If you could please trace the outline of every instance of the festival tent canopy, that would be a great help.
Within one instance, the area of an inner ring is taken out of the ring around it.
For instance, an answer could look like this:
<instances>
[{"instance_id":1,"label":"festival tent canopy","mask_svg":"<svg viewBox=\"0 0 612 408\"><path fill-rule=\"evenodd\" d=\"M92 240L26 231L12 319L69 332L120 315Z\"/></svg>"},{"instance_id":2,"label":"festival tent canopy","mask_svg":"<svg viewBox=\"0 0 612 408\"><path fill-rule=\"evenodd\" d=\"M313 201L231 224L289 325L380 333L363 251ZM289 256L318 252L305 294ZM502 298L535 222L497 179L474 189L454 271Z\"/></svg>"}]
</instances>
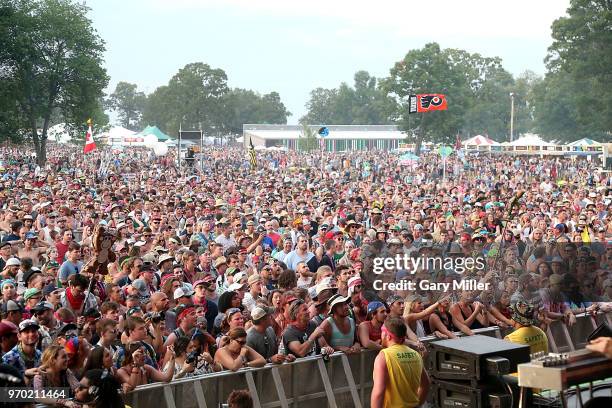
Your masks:
<instances>
[{"instance_id":1,"label":"festival tent canopy","mask_svg":"<svg viewBox=\"0 0 612 408\"><path fill-rule=\"evenodd\" d=\"M603 154L604 152L604 145L591 139L587 138L583 138L567 145L568 151L564 154L573 156L580 155L585 156Z\"/></svg>"},{"instance_id":2,"label":"festival tent canopy","mask_svg":"<svg viewBox=\"0 0 612 408\"><path fill-rule=\"evenodd\" d=\"M170 139L171 139L171 137L162 132L158 127L154 126L147 126L144 130L137 134L137 136L141 136L143 137L148 135L151 134L157 137L158 141L166 141Z\"/></svg>"},{"instance_id":3,"label":"festival tent canopy","mask_svg":"<svg viewBox=\"0 0 612 408\"><path fill-rule=\"evenodd\" d=\"M50 127L47 131L47 135L49 139L58 143L63 144L67 144L72 139L66 128L66 123L61 123ZM83 132L83 140L85 139L85 135Z\"/></svg>"},{"instance_id":4,"label":"festival tent canopy","mask_svg":"<svg viewBox=\"0 0 612 408\"><path fill-rule=\"evenodd\" d=\"M464 146L499 146L499 143L485 136L479 135L477 135L473 137L462 142L463 147Z\"/></svg>"},{"instance_id":5,"label":"festival tent canopy","mask_svg":"<svg viewBox=\"0 0 612 408\"><path fill-rule=\"evenodd\" d=\"M181 147L183 148L191 146L196 145L196 143L192 141L188 140L181 140ZM169 139L164 143L170 147L176 147L178 144L178 140L176 139Z\"/></svg>"},{"instance_id":6,"label":"festival tent canopy","mask_svg":"<svg viewBox=\"0 0 612 408\"><path fill-rule=\"evenodd\" d=\"M593 147L602 146L602 144L591 139L587 138L583 138L581 139L568 144L567 146L572 147Z\"/></svg>"},{"instance_id":7,"label":"festival tent canopy","mask_svg":"<svg viewBox=\"0 0 612 408\"><path fill-rule=\"evenodd\" d=\"M142 136L138 136L135 132L120 126L116 126L107 131L99 135L99 138L103 140L105 139L109 145L118 146L144 146L144 139Z\"/></svg>"},{"instance_id":8,"label":"festival tent canopy","mask_svg":"<svg viewBox=\"0 0 612 408\"><path fill-rule=\"evenodd\" d=\"M555 147L556 145L552 143L546 142L537 135L527 133L518 139L503 145L518 147L527 147L531 146L548 147Z\"/></svg>"}]
</instances>

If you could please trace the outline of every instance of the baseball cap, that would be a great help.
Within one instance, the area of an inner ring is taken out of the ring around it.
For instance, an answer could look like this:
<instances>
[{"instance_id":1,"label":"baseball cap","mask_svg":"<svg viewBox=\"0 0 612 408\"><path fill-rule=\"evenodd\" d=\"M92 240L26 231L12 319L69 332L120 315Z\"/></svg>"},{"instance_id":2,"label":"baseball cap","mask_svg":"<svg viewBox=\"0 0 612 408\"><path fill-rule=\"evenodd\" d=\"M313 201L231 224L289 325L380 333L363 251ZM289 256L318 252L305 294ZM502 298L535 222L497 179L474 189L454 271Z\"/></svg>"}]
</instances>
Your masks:
<instances>
[{"instance_id":1,"label":"baseball cap","mask_svg":"<svg viewBox=\"0 0 612 408\"><path fill-rule=\"evenodd\" d=\"M10 258L7 262L6 260L6 266L20 266L20 264L21 264L19 259L12 257L14 258Z\"/></svg>"},{"instance_id":2,"label":"baseball cap","mask_svg":"<svg viewBox=\"0 0 612 408\"><path fill-rule=\"evenodd\" d=\"M226 275L231 276L232 276L238 272L239 272L239 269L235 267L228 267L226 271Z\"/></svg>"},{"instance_id":3,"label":"baseball cap","mask_svg":"<svg viewBox=\"0 0 612 408\"><path fill-rule=\"evenodd\" d=\"M31 319L27 319L22 321L19 325L19 332L22 332L29 329L34 328L37 330L39 329L40 325L33 320Z\"/></svg>"},{"instance_id":4,"label":"baseball cap","mask_svg":"<svg viewBox=\"0 0 612 408\"><path fill-rule=\"evenodd\" d=\"M47 310L54 310L54 309L53 305L49 302L43 301L35 305L31 310L34 313L39 313L43 312Z\"/></svg>"},{"instance_id":5,"label":"baseball cap","mask_svg":"<svg viewBox=\"0 0 612 408\"><path fill-rule=\"evenodd\" d=\"M561 223L555 226L555 230L556 229L560 231L565 231L566 227L565 224Z\"/></svg>"},{"instance_id":6,"label":"baseball cap","mask_svg":"<svg viewBox=\"0 0 612 408\"><path fill-rule=\"evenodd\" d=\"M180 288L175 289L173 296L175 300L180 298L183 297L191 297L193 294L193 292L189 290L184 289L183 287L178 287Z\"/></svg>"},{"instance_id":7,"label":"baseball cap","mask_svg":"<svg viewBox=\"0 0 612 408\"><path fill-rule=\"evenodd\" d=\"M17 326L12 323L13 322L7 321L3 321L5 322L0 322L0 337L4 337L10 334L17 334L18 332Z\"/></svg>"},{"instance_id":8,"label":"baseball cap","mask_svg":"<svg viewBox=\"0 0 612 408\"><path fill-rule=\"evenodd\" d=\"M251 314L251 318L254 320L259 320L265 317L265 316L273 313L274 309L263 306L257 306L252 309Z\"/></svg>"},{"instance_id":9,"label":"baseball cap","mask_svg":"<svg viewBox=\"0 0 612 408\"><path fill-rule=\"evenodd\" d=\"M128 318L136 313L142 312L142 310L140 307L136 306L137 307L133 307L127 310L126 315Z\"/></svg>"},{"instance_id":10,"label":"baseball cap","mask_svg":"<svg viewBox=\"0 0 612 408\"><path fill-rule=\"evenodd\" d=\"M234 291L241 290L247 284L243 284L235 282L236 283L231 284L228 288L229 291Z\"/></svg>"},{"instance_id":11,"label":"baseball cap","mask_svg":"<svg viewBox=\"0 0 612 408\"><path fill-rule=\"evenodd\" d=\"M24 299L27 300L35 296L42 294L41 290L37 288L29 288L31 289L27 289L24 293Z\"/></svg>"},{"instance_id":12,"label":"baseball cap","mask_svg":"<svg viewBox=\"0 0 612 408\"><path fill-rule=\"evenodd\" d=\"M22 311L22 308L20 304L13 300L8 300L7 302L2 305L3 312L6 313L14 311Z\"/></svg>"}]
</instances>

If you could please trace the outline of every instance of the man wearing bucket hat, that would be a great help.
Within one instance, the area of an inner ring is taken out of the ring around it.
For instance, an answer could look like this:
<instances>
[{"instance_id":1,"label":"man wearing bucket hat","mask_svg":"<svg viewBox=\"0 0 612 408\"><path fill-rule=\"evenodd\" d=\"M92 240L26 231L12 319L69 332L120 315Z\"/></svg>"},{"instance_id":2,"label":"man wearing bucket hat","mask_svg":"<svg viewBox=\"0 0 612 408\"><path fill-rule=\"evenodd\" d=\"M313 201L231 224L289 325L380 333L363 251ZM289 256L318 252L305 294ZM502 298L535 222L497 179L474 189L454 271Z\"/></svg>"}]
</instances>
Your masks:
<instances>
[{"instance_id":1,"label":"man wearing bucket hat","mask_svg":"<svg viewBox=\"0 0 612 408\"><path fill-rule=\"evenodd\" d=\"M355 321L349 315L349 296L345 297L339 294L335 294L327 302L330 308L329 316L320 326L324 331L324 340L336 351L342 351L348 354L357 353L362 349L357 340L357 334Z\"/></svg>"},{"instance_id":2,"label":"man wearing bucket hat","mask_svg":"<svg viewBox=\"0 0 612 408\"><path fill-rule=\"evenodd\" d=\"M531 354L539 352L548 353L548 339L546 333L537 326L536 311L534 304L523 301L519 301L514 304L511 307L515 330L511 333L507 335L504 339L513 343L521 344L530 346L530 350Z\"/></svg>"}]
</instances>

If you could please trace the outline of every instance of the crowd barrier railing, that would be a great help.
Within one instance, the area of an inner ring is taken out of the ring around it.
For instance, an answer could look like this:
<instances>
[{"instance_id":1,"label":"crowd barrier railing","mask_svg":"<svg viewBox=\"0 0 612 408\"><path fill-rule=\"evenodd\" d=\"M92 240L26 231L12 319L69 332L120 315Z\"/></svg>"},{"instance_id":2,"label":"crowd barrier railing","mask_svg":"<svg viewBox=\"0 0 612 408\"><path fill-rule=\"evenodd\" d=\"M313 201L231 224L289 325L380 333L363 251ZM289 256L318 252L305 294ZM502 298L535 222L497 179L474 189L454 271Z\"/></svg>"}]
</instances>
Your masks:
<instances>
[{"instance_id":1,"label":"crowd barrier railing","mask_svg":"<svg viewBox=\"0 0 612 408\"><path fill-rule=\"evenodd\" d=\"M282 407L319 408L326 406L333 408L354 407L359 408L368 407L372 385L372 371L377 352L372 350L364 350L360 353L354 354L335 353L329 356L329 361L325 362L321 356L301 358L291 363L276 365L271 364L261 368L252 368L242 369L236 372L226 371L175 380L169 383L157 383L140 386L126 396L126 403L133 408L153 407L158 408L218 408L220 404L225 402L233 389L248 389L256 406L265 408ZM550 326L547 333L551 351L560 352L582 348L586 342L586 338L600 322L606 319L609 323L611 314L599 314L595 316L587 315L578 315L576 324L569 329L561 322L556 322ZM503 339L502 331L496 326L474 330L475 333ZM419 339L426 344L437 339L433 335Z\"/></svg>"}]
</instances>

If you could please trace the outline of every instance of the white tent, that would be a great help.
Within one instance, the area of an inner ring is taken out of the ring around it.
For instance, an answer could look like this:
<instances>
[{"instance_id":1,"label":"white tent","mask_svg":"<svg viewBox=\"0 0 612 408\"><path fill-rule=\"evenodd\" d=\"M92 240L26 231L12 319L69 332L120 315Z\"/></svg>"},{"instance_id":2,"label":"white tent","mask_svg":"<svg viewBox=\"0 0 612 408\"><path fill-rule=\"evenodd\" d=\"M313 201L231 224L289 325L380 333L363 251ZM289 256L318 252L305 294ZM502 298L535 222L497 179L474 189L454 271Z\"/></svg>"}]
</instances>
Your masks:
<instances>
[{"instance_id":1,"label":"white tent","mask_svg":"<svg viewBox=\"0 0 612 408\"><path fill-rule=\"evenodd\" d=\"M477 135L473 137L462 142L462 145L467 147L470 146L497 146L500 144L499 143L485 136L479 135Z\"/></svg>"},{"instance_id":2,"label":"white tent","mask_svg":"<svg viewBox=\"0 0 612 408\"><path fill-rule=\"evenodd\" d=\"M190 146L196 145L196 143L192 141L188 140L181 140L181 146L182 148L186 148ZM165 142L164 143L170 147L176 147L178 144L178 140L176 139L170 139Z\"/></svg>"},{"instance_id":3,"label":"white tent","mask_svg":"<svg viewBox=\"0 0 612 408\"><path fill-rule=\"evenodd\" d=\"M101 139L105 140L109 145L116 146L144 146L145 142L144 138L136 135L138 133L120 126L112 127L109 131L103 133L98 136Z\"/></svg>"},{"instance_id":4,"label":"white tent","mask_svg":"<svg viewBox=\"0 0 612 408\"><path fill-rule=\"evenodd\" d=\"M525 133L518 139L508 143L507 146L524 147L538 147L542 148L549 147L555 147L556 145L552 143L545 141L535 134ZM545 148L541 150L546 150Z\"/></svg>"},{"instance_id":5,"label":"white tent","mask_svg":"<svg viewBox=\"0 0 612 408\"><path fill-rule=\"evenodd\" d=\"M61 123L50 127L47 131L48 139L61 144L67 144L71 139L71 137L65 128L65 123ZM83 139L85 136L83 134Z\"/></svg>"}]
</instances>

